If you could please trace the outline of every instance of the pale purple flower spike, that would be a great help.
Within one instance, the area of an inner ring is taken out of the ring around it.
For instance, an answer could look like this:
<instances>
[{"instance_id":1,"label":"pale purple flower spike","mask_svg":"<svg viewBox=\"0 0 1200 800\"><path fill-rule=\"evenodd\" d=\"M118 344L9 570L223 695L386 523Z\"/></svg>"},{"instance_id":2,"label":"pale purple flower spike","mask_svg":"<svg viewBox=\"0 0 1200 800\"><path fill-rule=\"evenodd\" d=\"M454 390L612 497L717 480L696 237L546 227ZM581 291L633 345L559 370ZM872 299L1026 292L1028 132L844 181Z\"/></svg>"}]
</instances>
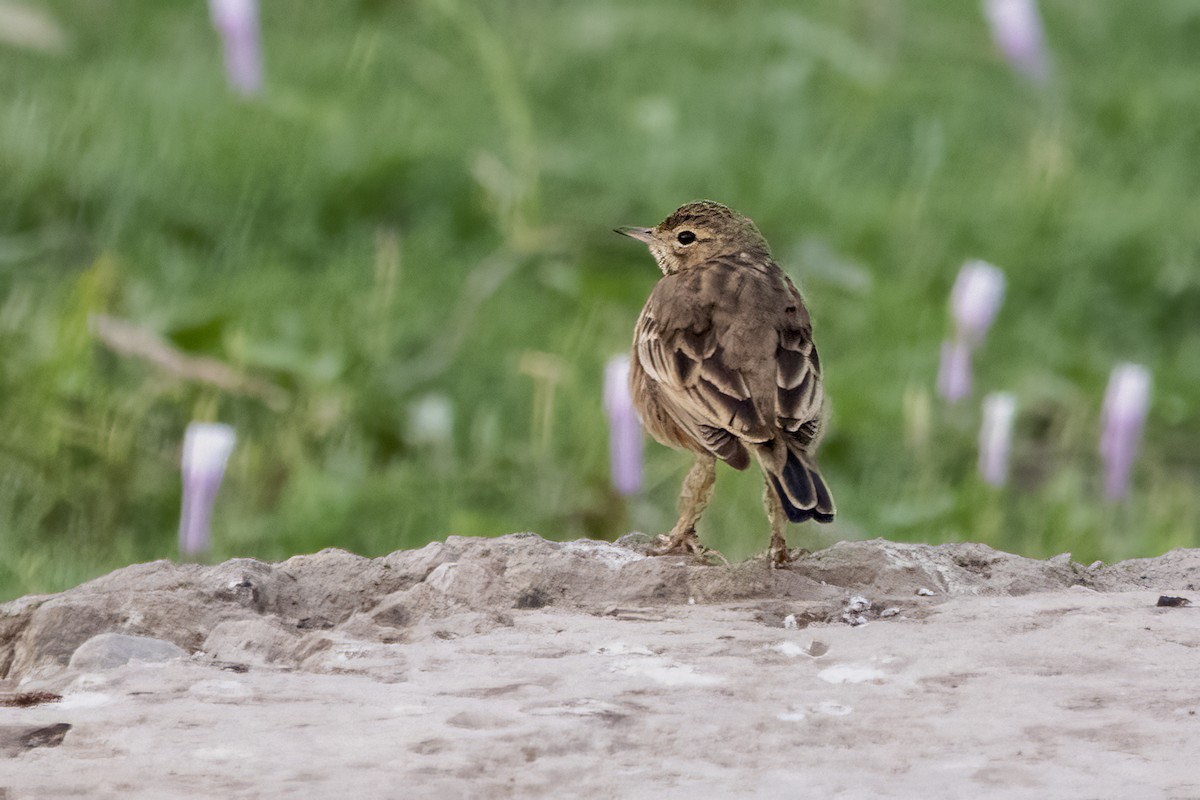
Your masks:
<instances>
[{"instance_id":1,"label":"pale purple flower spike","mask_svg":"<svg viewBox=\"0 0 1200 800\"><path fill-rule=\"evenodd\" d=\"M1109 380L1102 411L1102 431L1100 445L1100 454L1105 467L1104 495L1109 500L1119 500L1128 495L1133 464L1136 458L1150 401L1152 379L1148 369L1140 364L1122 363L1115 367Z\"/></svg>"},{"instance_id":2,"label":"pale purple flower spike","mask_svg":"<svg viewBox=\"0 0 1200 800\"><path fill-rule=\"evenodd\" d=\"M617 492L626 496L632 495L640 490L643 480L643 435L641 425L630 394L629 383L630 360L627 355L611 357L605 368L604 393L604 404L610 427L610 458L612 483Z\"/></svg>"},{"instance_id":3,"label":"pale purple flower spike","mask_svg":"<svg viewBox=\"0 0 1200 800\"><path fill-rule=\"evenodd\" d=\"M1015 396L1007 391L988 394L983 403L983 419L980 431L979 446L979 469L982 479L987 483L994 486L1003 486L1008 480L1013 428L1017 405Z\"/></svg>"},{"instance_id":4,"label":"pale purple flower spike","mask_svg":"<svg viewBox=\"0 0 1200 800\"><path fill-rule=\"evenodd\" d=\"M954 337L952 341L943 343L938 378L939 391L948 402L955 403L970 394L972 384L971 373L971 352L982 343L998 312L1005 292L1005 277L1000 269L984 261L972 260L963 264L951 291L950 310L954 325Z\"/></svg>"},{"instance_id":5,"label":"pale purple flower spike","mask_svg":"<svg viewBox=\"0 0 1200 800\"><path fill-rule=\"evenodd\" d=\"M1002 303L1005 290L1005 274L993 264L980 260L971 260L963 264L952 289L951 300L951 310L957 333L968 341L972 348L981 344L992 324Z\"/></svg>"},{"instance_id":6,"label":"pale purple flower spike","mask_svg":"<svg viewBox=\"0 0 1200 800\"><path fill-rule=\"evenodd\" d=\"M971 352L969 346L959 337L952 340L943 342L941 349L941 360L938 376L938 388L943 397L950 402L954 403L968 396L971 390L971 377L970 364Z\"/></svg>"},{"instance_id":7,"label":"pale purple flower spike","mask_svg":"<svg viewBox=\"0 0 1200 800\"><path fill-rule=\"evenodd\" d=\"M225 63L229 82L234 89L244 96L252 96L262 92L263 76L258 9L258 0L209 0L212 21L223 41Z\"/></svg>"},{"instance_id":8,"label":"pale purple flower spike","mask_svg":"<svg viewBox=\"0 0 1200 800\"><path fill-rule=\"evenodd\" d=\"M991 29L993 40L1011 66L1018 72L1035 83L1045 83L1050 74L1050 62L1041 19L1036 0L983 0L984 13Z\"/></svg>"},{"instance_id":9,"label":"pale purple flower spike","mask_svg":"<svg viewBox=\"0 0 1200 800\"><path fill-rule=\"evenodd\" d=\"M181 554L185 557L193 557L208 551L210 536L209 525L215 500L229 456L236 440L234 429L227 425L216 423L191 423L186 431L183 449L182 466L183 496L179 540Z\"/></svg>"}]
</instances>

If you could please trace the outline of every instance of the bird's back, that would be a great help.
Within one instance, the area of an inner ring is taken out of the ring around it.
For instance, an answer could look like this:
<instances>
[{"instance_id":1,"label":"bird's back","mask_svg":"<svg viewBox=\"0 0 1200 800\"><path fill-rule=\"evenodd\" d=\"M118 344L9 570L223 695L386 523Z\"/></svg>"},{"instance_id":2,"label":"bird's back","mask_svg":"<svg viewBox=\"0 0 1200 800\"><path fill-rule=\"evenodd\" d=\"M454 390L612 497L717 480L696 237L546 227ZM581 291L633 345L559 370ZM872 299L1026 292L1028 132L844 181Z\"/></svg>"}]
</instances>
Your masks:
<instances>
[{"instance_id":1,"label":"bird's back","mask_svg":"<svg viewBox=\"0 0 1200 800\"><path fill-rule=\"evenodd\" d=\"M715 425L748 442L763 442L778 433L777 383L781 333L789 330L792 339L812 340L809 318L799 293L776 263L767 257L732 254L662 278L654 288L644 308L635 335L634 367L644 367L645 374L633 378L636 399L640 388L644 416L653 435L665 443L679 447L679 430L660 430L671 425L655 425L651 418L665 416L684 429Z\"/></svg>"}]
</instances>

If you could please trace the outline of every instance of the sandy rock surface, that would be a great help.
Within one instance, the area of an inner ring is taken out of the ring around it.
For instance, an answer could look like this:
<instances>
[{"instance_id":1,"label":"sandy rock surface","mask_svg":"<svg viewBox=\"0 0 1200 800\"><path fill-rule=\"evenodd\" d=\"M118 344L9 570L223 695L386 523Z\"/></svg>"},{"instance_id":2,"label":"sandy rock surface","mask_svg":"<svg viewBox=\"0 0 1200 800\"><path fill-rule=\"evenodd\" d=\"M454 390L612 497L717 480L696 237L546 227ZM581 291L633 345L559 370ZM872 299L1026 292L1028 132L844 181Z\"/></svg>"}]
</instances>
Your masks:
<instances>
[{"instance_id":1,"label":"sandy rock surface","mask_svg":"<svg viewBox=\"0 0 1200 800\"><path fill-rule=\"evenodd\" d=\"M926 546L877 541L842 543L771 571L761 559L731 566L645 556L632 546L586 541L555 543L527 533L493 539L460 538L371 560L333 549L275 564L240 559L209 567L160 562L131 566L61 594L21 598L0 608L0 797L564 797L1200 797L1200 607L1158 607L1162 594L1200 600L1200 549L1088 569L1063 557L1038 562L973 544Z\"/></svg>"}]
</instances>

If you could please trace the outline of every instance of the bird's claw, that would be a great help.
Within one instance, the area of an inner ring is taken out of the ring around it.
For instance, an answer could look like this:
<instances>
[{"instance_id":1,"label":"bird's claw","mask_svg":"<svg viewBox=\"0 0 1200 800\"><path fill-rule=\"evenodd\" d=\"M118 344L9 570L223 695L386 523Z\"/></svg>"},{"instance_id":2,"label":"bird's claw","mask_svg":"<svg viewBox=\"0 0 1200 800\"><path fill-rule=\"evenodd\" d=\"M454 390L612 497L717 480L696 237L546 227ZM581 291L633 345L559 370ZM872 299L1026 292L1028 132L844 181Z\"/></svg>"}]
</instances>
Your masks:
<instances>
[{"instance_id":1,"label":"bird's claw","mask_svg":"<svg viewBox=\"0 0 1200 800\"><path fill-rule=\"evenodd\" d=\"M660 546L648 552L652 556L675 555L690 555L699 563L707 565L715 565L719 562L729 566L730 562L723 554L700 543L698 536L693 529L680 533L662 534L657 537Z\"/></svg>"},{"instance_id":2,"label":"bird's claw","mask_svg":"<svg viewBox=\"0 0 1200 800\"><path fill-rule=\"evenodd\" d=\"M706 549L700 542L694 528L661 535L657 538L660 546L651 550L650 554L655 556L666 555L692 555L705 553Z\"/></svg>"},{"instance_id":3,"label":"bird's claw","mask_svg":"<svg viewBox=\"0 0 1200 800\"><path fill-rule=\"evenodd\" d=\"M773 543L768 552L768 562L770 567L774 569L780 569L785 568L791 564L794 559L785 544L780 546Z\"/></svg>"}]
</instances>

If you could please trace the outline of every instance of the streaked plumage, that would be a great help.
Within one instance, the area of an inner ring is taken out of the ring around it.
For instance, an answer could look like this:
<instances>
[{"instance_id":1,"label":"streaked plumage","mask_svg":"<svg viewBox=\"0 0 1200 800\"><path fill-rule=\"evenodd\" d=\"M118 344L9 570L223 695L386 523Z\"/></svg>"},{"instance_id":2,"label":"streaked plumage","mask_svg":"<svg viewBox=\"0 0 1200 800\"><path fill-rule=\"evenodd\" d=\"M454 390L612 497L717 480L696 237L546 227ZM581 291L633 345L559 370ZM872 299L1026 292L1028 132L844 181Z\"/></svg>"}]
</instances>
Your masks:
<instances>
[{"instance_id":1,"label":"streaked plumage","mask_svg":"<svg viewBox=\"0 0 1200 800\"><path fill-rule=\"evenodd\" d=\"M754 456L767 476L766 506L772 525L771 560L776 566L788 560L782 520L831 522L835 513L834 503L812 457L821 433L824 406L820 362L813 342L810 318L798 290L771 257L767 243L751 220L717 203L702 201L683 206L655 228L624 228L617 231L646 242L664 274L652 292L636 324L630 378L631 392L646 429L661 443L697 454L697 461L685 482L680 502L681 515L667 542L666 552L699 550L694 528L712 490L714 458L742 471Z\"/></svg>"}]
</instances>

